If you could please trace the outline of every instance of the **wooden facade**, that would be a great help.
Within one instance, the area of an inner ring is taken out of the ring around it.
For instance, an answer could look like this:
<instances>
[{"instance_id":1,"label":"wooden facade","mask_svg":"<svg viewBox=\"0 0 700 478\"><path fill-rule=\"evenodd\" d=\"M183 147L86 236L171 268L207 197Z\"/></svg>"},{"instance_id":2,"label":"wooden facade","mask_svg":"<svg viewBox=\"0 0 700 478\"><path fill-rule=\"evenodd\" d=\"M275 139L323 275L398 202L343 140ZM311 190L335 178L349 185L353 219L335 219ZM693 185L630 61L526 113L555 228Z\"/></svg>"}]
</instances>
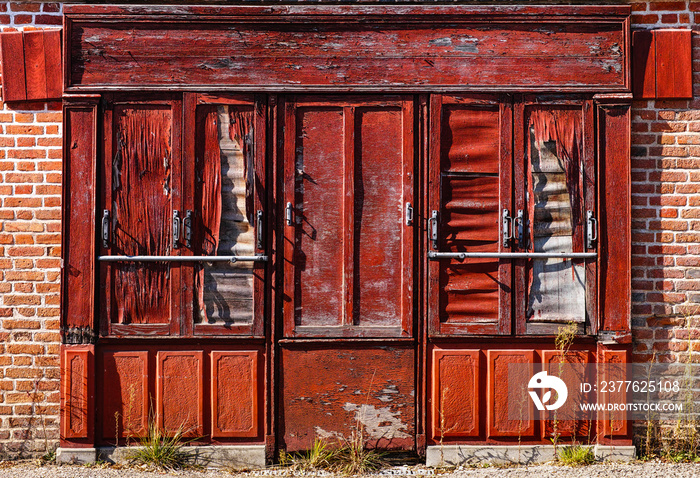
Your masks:
<instances>
[{"instance_id":1,"label":"wooden facade","mask_svg":"<svg viewBox=\"0 0 700 478\"><path fill-rule=\"evenodd\" d=\"M102 446L142 434L151 415L167 430L183 426L205 444L264 444L271 460L277 449L304 450L317 438L336 439L361 426L370 447L418 451L437 443L549 443L550 424L531 413L517 425L507 418L504 386L508 363L550 364L558 327L573 322L578 327L574 359L582 363L626 357L630 334L630 7L429 6L131 7L74 5L64 7L64 271L62 280L63 400L72 411L62 418L62 447ZM595 419L566 425L569 435L615 444L630 444L630 428ZM580 254L572 258L509 257L511 253Z\"/></svg>"}]
</instances>

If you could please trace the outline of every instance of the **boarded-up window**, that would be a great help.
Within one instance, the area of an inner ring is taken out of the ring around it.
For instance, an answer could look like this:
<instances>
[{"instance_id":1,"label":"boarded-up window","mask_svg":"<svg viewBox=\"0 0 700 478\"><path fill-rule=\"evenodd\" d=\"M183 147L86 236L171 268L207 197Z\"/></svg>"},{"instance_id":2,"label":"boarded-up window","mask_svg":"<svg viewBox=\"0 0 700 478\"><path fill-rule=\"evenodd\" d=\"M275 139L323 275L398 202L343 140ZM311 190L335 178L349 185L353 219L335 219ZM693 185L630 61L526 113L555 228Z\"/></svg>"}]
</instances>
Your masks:
<instances>
[{"instance_id":1,"label":"boarded-up window","mask_svg":"<svg viewBox=\"0 0 700 478\"><path fill-rule=\"evenodd\" d=\"M556 109L539 107L530 109L527 126L528 156L527 194L529 199L530 237L530 250L537 252L570 253L583 252L583 187L582 124L581 109ZM582 259L545 258L532 260L529 267L527 317L528 321L559 322L585 322L586 300L585 267Z\"/></svg>"},{"instance_id":2,"label":"boarded-up window","mask_svg":"<svg viewBox=\"0 0 700 478\"><path fill-rule=\"evenodd\" d=\"M265 231L264 165L265 161L265 103L248 97L198 95L194 124L193 205L193 229L192 254L204 258L193 266L193 301L194 333L200 335L238 334L253 335L261 334L264 305L262 300L266 262L257 260L265 257L266 250ZM222 260L206 260L213 256Z\"/></svg>"},{"instance_id":3,"label":"boarded-up window","mask_svg":"<svg viewBox=\"0 0 700 478\"><path fill-rule=\"evenodd\" d=\"M550 255L550 257L531 257L518 261L515 275L516 329L518 333L555 334L562 323L576 323L580 333L590 332L595 319L596 275L595 240L586 240L589 229L592 237L596 237L595 172L593 121L593 105L591 100L551 98L526 98L516 108L514 158L523 158L514 162L514 185L517 210L522 211L522 221L518 222L516 229L518 251L535 254Z\"/></svg>"},{"instance_id":4,"label":"boarded-up window","mask_svg":"<svg viewBox=\"0 0 700 478\"><path fill-rule=\"evenodd\" d=\"M255 212L250 204L254 170L254 150L253 109L223 105L207 107L202 113L198 126L198 137L202 138L196 160L197 197L202 215L202 226L200 233L202 255L251 256L255 254L253 223ZM196 323L221 324L250 324L253 319L253 262L204 262L198 268L196 275L197 304Z\"/></svg>"}]
</instances>

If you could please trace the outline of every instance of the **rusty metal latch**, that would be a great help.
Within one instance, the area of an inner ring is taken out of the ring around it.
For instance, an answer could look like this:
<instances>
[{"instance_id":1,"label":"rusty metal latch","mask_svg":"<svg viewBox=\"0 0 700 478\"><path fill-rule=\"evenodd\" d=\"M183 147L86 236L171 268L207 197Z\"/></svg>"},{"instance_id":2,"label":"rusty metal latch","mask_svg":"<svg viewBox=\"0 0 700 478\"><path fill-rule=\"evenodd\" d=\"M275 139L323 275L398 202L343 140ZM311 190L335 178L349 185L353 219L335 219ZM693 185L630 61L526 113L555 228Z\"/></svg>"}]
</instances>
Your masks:
<instances>
[{"instance_id":1,"label":"rusty metal latch","mask_svg":"<svg viewBox=\"0 0 700 478\"><path fill-rule=\"evenodd\" d=\"M103 247L108 249L110 240L110 212L106 208L103 212L102 223L102 231Z\"/></svg>"},{"instance_id":2,"label":"rusty metal latch","mask_svg":"<svg viewBox=\"0 0 700 478\"><path fill-rule=\"evenodd\" d=\"M406 226L410 226L413 224L414 216L414 210L412 204L409 202L406 203L405 212L405 222Z\"/></svg>"},{"instance_id":3,"label":"rusty metal latch","mask_svg":"<svg viewBox=\"0 0 700 478\"><path fill-rule=\"evenodd\" d=\"M510 242L513 237L513 220L508 209L502 209L502 229L503 247L509 247Z\"/></svg>"},{"instance_id":4,"label":"rusty metal latch","mask_svg":"<svg viewBox=\"0 0 700 478\"><path fill-rule=\"evenodd\" d=\"M263 210L257 210L256 215L256 249L263 249Z\"/></svg>"},{"instance_id":5,"label":"rusty metal latch","mask_svg":"<svg viewBox=\"0 0 700 478\"><path fill-rule=\"evenodd\" d=\"M598 238L598 223L597 219L593 216L593 211L589 210L587 212L587 240L586 245L587 249L594 249L594 244Z\"/></svg>"},{"instance_id":6,"label":"rusty metal latch","mask_svg":"<svg viewBox=\"0 0 700 478\"><path fill-rule=\"evenodd\" d=\"M433 249L438 249L438 211L433 209L431 216L428 221L428 227L429 237L432 242Z\"/></svg>"},{"instance_id":7,"label":"rusty metal latch","mask_svg":"<svg viewBox=\"0 0 700 478\"><path fill-rule=\"evenodd\" d=\"M185 217L183 221L184 233L186 247L191 248L192 244L192 232L193 210L187 210Z\"/></svg>"},{"instance_id":8,"label":"rusty metal latch","mask_svg":"<svg viewBox=\"0 0 700 478\"><path fill-rule=\"evenodd\" d=\"M174 209L173 213L172 234L172 245L173 249L179 248L179 242L181 231L181 219L179 215L179 211Z\"/></svg>"},{"instance_id":9,"label":"rusty metal latch","mask_svg":"<svg viewBox=\"0 0 700 478\"><path fill-rule=\"evenodd\" d=\"M519 259L528 258L539 259L548 258L571 259L580 259L593 258L597 257L597 253L593 252L571 253L547 252L476 252L472 253L464 252L440 252L428 251L428 257L430 260L451 259L463 260L469 258L487 258L510 259Z\"/></svg>"},{"instance_id":10,"label":"rusty metal latch","mask_svg":"<svg viewBox=\"0 0 700 478\"><path fill-rule=\"evenodd\" d=\"M293 206L291 202L287 202L285 210L286 224L289 226L291 226L293 222Z\"/></svg>"}]
</instances>

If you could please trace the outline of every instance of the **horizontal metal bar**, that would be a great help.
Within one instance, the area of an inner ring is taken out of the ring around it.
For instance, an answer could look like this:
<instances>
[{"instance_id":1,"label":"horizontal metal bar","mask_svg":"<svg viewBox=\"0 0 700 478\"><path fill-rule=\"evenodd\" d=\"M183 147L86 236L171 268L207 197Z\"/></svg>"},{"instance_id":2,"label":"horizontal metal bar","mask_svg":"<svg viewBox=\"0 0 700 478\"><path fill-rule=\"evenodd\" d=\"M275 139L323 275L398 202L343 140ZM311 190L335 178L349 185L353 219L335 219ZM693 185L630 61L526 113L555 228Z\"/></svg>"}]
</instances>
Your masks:
<instances>
[{"instance_id":1,"label":"horizontal metal bar","mask_svg":"<svg viewBox=\"0 0 700 478\"><path fill-rule=\"evenodd\" d=\"M244 256L239 255L225 256L159 256L137 255L133 256L121 255L98 256L98 261L109 262L263 262L268 261L268 256L264 255Z\"/></svg>"},{"instance_id":2,"label":"horizontal metal bar","mask_svg":"<svg viewBox=\"0 0 700 478\"><path fill-rule=\"evenodd\" d=\"M469 258L488 258L511 259L531 258L538 259L549 258L572 259L577 259L594 258L598 256L596 252L579 253L533 252L504 252L500 253L496 252L491 253L487 252L480 252L468 253L460 252L456 253L448 252L435 252L431 251L427 253L430 260L448 259L456 259L463 260Z\"/></svg>"}]
</instances>

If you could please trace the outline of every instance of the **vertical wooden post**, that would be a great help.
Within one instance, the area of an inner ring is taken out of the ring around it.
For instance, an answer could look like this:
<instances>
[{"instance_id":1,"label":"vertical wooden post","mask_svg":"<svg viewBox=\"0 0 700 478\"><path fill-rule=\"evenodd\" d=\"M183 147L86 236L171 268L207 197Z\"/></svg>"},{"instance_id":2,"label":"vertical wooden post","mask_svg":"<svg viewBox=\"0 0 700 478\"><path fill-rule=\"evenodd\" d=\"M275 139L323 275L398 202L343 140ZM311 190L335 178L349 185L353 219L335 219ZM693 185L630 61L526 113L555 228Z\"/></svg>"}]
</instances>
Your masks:
<instances>
[{"instance_id":1,"label":"vertical wooden post","mask_svg":"<svg viewBox=\"0 0 700 478\"><path fill-rule=\"evenodd\" d=\"M630 98L622 97L598 97L597 113L599 172L599 241L598 245L599 295L599 332L614 332L620 337L629 336L631 324L631 184L630 145Z\"/></svg>"},{"instance_id":2,"label":"vertical wooden post","mask_svg":"<svg viewBox=\"0 0 700 478\"><path fill-rule=\"evenodd\" d=\"M61 282L61 333L62 337L61 368L61 448L94 448L94 345L97 335L95 312L96 256L96 138L99 95L65 96L63 111L64 140L63 147L63 205L62 244L63 264Z\"/></svg>"},{"instance_id":3,"label":"vertical wooden post","mask_svg":"<svg viewBox=\"0 0 700 478\"><path fill-rule=\"evenodd\" d=\"M97 114L99 95L86 96L67 96L64 101L63 116L64 139L63 150L63 206L62 243L63 265L61 281L62 286L61 309L61 327L63 344L85 344L94 343L96 336L95 305L96 221L96 148Z\"/></svg>"}]
</instances>

